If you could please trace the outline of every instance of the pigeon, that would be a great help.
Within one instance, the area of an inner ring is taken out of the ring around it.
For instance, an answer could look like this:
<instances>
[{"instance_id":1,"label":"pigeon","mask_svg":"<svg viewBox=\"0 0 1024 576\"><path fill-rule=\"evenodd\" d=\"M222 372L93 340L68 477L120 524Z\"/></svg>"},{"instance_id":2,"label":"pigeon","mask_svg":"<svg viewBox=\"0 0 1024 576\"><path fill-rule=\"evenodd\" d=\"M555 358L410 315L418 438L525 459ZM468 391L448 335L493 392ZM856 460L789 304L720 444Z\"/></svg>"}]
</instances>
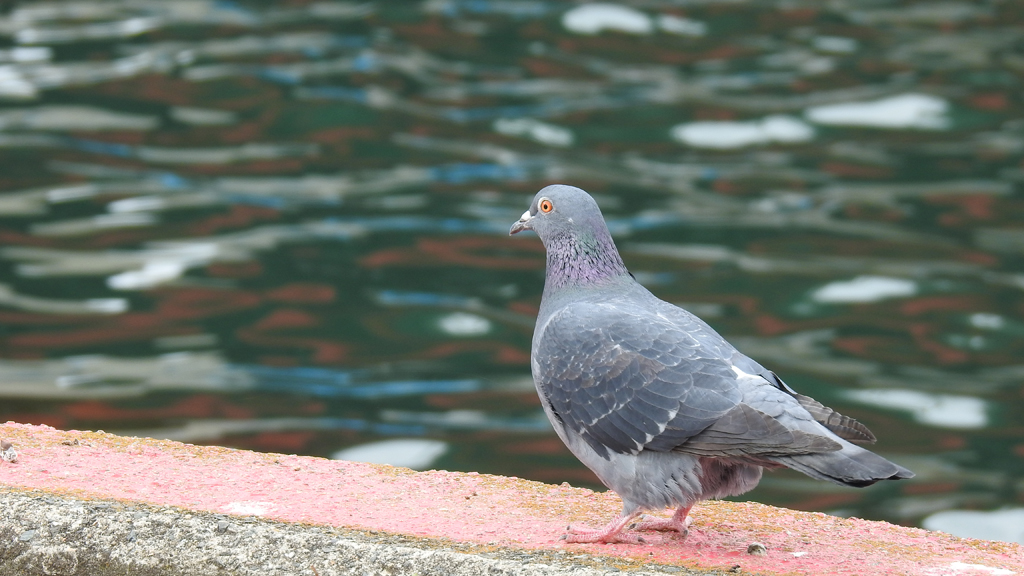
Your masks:
<instances>
[{"instance_id":1,"label":"pigeon","mask_svg":"<svg viewBox=\"0 0 1024 576\"><path fill-rule=\"evenodd\" d=\"M551 185L539 190L530 207L510 229L510 236L531 229L541 238L547 253L545 284L532 342L531 367L537 391L545 412L560 440L624 502L621 515L600 529L568 527L566 542L646 542L637 532L645 530L688 532L690 508L698 501L744 494L758 485L763 469L789 467L816 479L861 488L881 480L912 478L913 472L854 444L875 442L875 437L864 425L796 392L775 374L736 349L700 318L653 295L633 278L622 261L596 201L582 189L565 185ZM644 511L676 507L671 519L640 517Z\"/></svg>"}]
</instances>

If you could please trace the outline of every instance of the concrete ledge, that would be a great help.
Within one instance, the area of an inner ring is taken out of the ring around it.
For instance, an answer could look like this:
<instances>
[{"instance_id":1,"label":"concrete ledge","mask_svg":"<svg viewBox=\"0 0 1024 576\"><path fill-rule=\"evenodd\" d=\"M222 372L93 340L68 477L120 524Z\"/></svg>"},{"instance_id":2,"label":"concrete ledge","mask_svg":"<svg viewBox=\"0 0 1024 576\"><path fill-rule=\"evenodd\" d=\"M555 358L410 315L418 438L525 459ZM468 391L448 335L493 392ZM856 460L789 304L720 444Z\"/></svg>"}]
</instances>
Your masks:
<instances>
[{"instance_id":1,"label":"concrete ledge","mask_svg":"<svg viewBox=\"0 0 1024 576\"><path fill-rule=\"evenodd\" d=\"M19 492L0 490L0 576L61 575L205 576L218 573L265 575L393 574L453 576L508 575L546 576L606 574L620 562L613 558L564 557L556 552L523 552L510 549L466 545L451 541L412 538L402 536L186 511L181 509L54 496L43 491ZM638 574L691 573L674 567L661 570L638 569Z\"/></svg>"},{"instance_id":2,"label":"concrete ledge","mask_svg":"<svg viewBox=\"0 0 1024 576\"><path fill-rule=\"evenodd\" d=\"M243 451L8 423L0 426L0 438L10 442L18 457L15 463L0 461L0 576L19 574L105 575L310 574L318 576L350 574L606 574L623 571L639 574L813 574L1024 575L1024 546L966 539L883 523L793 511L748 503L711 502L695 507L691 534L684 540L675 535L651 535L649 545L567 545L558 540L568 522L600 525L618 512L620 504L613 494L492 476L434 471L420 473L393 467ZM747 555L747 547L756 541L768 547L765 556Z\"/></svg>"}]
</instances>

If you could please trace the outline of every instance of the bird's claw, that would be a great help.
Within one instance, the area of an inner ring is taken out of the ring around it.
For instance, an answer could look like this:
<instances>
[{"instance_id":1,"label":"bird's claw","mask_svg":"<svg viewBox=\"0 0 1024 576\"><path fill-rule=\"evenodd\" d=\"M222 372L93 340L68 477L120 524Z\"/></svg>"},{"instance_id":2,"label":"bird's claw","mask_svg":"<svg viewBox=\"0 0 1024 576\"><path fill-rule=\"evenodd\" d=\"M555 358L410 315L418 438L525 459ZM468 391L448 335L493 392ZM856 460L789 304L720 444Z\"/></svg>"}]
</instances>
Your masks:
<instances>
[{"instance_id":1,"label":"bird's claw","mask_svg":"<svg viewBox=\"0 0 1024 576\"><path fill-rule=\"evenodd\" d=\"M692 522L692 518L688 517L679 522L676 518L668 519L653 518L648 520L645 516L640 519L644 521L633 523L629 528L639 530L672 531L677 531L684 539L688 534L688 529Z\"/></svg>"},{"instance_id":2,"label":"bird's claw","mask_svg":"<svg viewBox=\"0 0 1024 576\"><path fill-rule=\"evenodd\" d=\"M639 536L621 533L619 534L603 537L580 534L569 534L563 535L561 539L567 543L591 543L614 544L618 543L627 544L647 544L647 540Z\"/></svg>"},{"instance_id":3,"label":"bird's claw","mask_svg":"<svg viewBox=\"0 0 1024 576\"><path fill-rule=\"evenodd\" d=\"M573 529L570 525L567 529L568 533L561 536L560 540L570 543L598 543L611 544L615 543L638 544L646 544L647 540L640 536L624 532L608 533L607 531L590 529Z\"/></svg>"}]
</instances>

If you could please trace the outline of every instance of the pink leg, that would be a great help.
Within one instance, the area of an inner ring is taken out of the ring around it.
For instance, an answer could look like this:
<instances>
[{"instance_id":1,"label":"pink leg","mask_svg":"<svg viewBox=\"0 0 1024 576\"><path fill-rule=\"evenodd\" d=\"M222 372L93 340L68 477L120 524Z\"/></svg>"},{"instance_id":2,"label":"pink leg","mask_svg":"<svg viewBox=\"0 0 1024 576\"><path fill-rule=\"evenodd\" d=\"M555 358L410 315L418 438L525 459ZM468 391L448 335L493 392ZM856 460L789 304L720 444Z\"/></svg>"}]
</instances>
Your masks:
<instances>
[{"instance_id":1,"label":"pink leg","mask_svg":"<svg viewBox=\"0 0 1024 576\"><path fill-rule=\"evenodd\" d=\"M592 529L568 527L568 533L561 538L568 543L593 543L597 542L612 543L627 543L636 544L646 542L642 537L623 532L624 528L640 514L640 510L633 513L620 516L601 529Z\"/></svg>"},{"instance_id":2,"label":"pink leg","mask_svg":"<svg viewBox=\"0 0 1024 576\"><path fill-rule=\"evenodd\" d=\"M642 530L658 530L662 531L675 530L685 537L688 532L688 526L692 523L692 519L688 515L692 506L679 507L671 519L654 519L641 521L629 526L629 529Z\"/></svg>"}]
</instances>

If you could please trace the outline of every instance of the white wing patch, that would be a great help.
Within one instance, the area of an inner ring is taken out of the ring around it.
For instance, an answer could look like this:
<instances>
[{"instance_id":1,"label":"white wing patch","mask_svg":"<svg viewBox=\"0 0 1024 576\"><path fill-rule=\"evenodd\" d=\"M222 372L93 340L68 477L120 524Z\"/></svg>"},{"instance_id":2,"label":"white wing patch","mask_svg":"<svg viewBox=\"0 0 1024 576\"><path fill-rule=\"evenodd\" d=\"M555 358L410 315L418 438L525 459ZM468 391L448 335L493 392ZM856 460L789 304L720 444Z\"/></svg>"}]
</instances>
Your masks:
<instances>
[{"instance_id":1,"label":"white wing patch","mask_svg":"<svg viewBox=\"0 0 1024 576\"><path fill-rule=\"evenodd\" d=\"M734 365L730 367L737 375L738 379L749 379L762 380L764 379L760 376L748 373L740 369Z\"/></svg>"}]
</instances>

